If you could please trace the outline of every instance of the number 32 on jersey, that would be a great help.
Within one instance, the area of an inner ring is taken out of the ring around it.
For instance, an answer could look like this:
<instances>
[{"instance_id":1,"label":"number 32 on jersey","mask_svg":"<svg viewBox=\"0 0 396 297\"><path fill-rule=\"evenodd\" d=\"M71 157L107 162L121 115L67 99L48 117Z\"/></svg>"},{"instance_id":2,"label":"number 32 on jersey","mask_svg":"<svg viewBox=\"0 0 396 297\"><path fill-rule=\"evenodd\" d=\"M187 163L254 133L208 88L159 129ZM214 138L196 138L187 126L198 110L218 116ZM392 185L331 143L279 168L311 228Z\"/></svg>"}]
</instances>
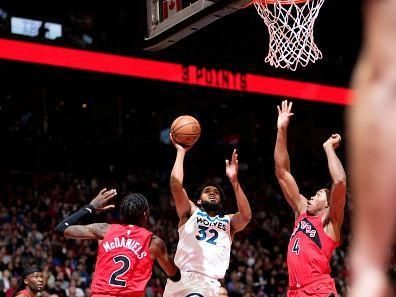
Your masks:
<instances>
[{"instance_id":1,"label":"number 32 on jersey","mask_svg":"<svg viewBox=\"0 0 396 297\"><path fill-rule=\"evenodd\" d=\"M216 240L218 237L218 231L214 229L211 229L208 227L200 225L198 225L198 229L199 229L198 233L200 233L196 236L195 236L197 240L201 241L204 240L208 243L215 245L217 244Z\"/></svg>"}]
</instances>

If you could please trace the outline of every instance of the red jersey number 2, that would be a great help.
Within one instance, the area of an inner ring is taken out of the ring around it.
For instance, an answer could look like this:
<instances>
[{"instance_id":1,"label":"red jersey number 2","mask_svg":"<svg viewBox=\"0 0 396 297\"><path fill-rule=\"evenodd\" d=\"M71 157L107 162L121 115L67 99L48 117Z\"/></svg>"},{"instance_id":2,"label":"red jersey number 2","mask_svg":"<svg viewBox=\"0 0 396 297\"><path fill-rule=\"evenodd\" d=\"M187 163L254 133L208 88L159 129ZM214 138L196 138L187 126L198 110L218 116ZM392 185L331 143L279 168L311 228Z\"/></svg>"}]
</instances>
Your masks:
<instances>
[{"instance_id":1,"label":"red jersey number 2","mask_svg":"<svg viewBox=\"0 0 396 297\"><path fill-rule=\"evenodd\" d=\"M118 255L113 258L114 263L122 263L122 266L111 274L110 281L110 285L121 287L126 287L128 281L120 279L119 277L125 274L130 268L130 260L127 256L123 255Z\"/></svg>"},{"instance_id":2,"label":"red jersey number 2","mask_svg":"<svg viewBox=\"0 0 396 297\"><path fill-rule=\"evenodd\" d=\"M292 250L292 252L297 254L298 255L300 251L300 247L299 242L300 238L296 238L293 245Z\"/></svg>"}]
</instances>

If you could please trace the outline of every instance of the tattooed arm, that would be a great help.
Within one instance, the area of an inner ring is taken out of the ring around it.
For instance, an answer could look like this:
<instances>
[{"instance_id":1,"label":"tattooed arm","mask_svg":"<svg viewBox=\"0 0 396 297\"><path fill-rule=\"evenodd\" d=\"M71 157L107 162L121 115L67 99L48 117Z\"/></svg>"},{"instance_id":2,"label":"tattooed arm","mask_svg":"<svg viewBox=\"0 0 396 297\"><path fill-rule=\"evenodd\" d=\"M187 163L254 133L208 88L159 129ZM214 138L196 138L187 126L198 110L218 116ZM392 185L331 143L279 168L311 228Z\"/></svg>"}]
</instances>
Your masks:
<instances>
[{"instance_id":1,"label":"tattooed arm","mask_svg":"<svg viewBox=\"0 0 396 297\"><path fill-rule=\"evenodd\" d=\"M76 239L96 239L101 240L110 226L108 223L93 223L95 224L83 225L75 225L67 227L64 231L65 238L66 237Z\"/></svg>"}]
</instances>

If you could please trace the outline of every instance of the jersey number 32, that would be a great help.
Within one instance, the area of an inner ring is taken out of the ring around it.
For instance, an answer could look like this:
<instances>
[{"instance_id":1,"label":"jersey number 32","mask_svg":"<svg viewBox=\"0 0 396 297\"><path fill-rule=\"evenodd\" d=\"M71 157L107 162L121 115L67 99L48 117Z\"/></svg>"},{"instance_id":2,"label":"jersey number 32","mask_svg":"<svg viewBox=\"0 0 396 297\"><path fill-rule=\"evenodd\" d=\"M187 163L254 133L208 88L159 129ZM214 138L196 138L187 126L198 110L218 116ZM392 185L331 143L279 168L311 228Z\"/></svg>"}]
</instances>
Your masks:
<instances>
[{"instance_id":1,"label":"jersey number 32","mask_svg":"<svg viewBox=\"0 0 396 297\"><path fill-rule=\"evenodd\" d=\"M199 241L204 240L209 243L215 245L216 245L216 239L218 238L218 234L217 230L213 229L209 229L209 227L198 225L199 233L196 237ZM208 238L206 237L211 236ZM207 234L208 232L209 234L209 235Z\"/></svg>"}]
</instances>

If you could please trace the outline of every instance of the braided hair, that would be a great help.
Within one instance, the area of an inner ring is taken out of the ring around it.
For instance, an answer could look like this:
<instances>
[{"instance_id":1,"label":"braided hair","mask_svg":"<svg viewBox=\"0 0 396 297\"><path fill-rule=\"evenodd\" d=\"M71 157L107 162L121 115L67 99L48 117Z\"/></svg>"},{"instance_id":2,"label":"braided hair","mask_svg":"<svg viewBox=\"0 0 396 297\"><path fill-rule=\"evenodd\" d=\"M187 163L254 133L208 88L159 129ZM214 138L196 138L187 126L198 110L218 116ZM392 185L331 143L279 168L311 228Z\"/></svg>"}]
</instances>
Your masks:
<instances>
[{"instance_id":1,"label":"braided hair","mask_svg":"<svg viewBox=\"0 0 396 297\"><path fill-rule=\"evenodd\" d=\"M120 204L120 211L122 215L124 222L127 224L141 225L145 223L145 212L149 210L148 202L145 196L139 193L131 193L123 198Z\"/></svg>"}]
</instances>

